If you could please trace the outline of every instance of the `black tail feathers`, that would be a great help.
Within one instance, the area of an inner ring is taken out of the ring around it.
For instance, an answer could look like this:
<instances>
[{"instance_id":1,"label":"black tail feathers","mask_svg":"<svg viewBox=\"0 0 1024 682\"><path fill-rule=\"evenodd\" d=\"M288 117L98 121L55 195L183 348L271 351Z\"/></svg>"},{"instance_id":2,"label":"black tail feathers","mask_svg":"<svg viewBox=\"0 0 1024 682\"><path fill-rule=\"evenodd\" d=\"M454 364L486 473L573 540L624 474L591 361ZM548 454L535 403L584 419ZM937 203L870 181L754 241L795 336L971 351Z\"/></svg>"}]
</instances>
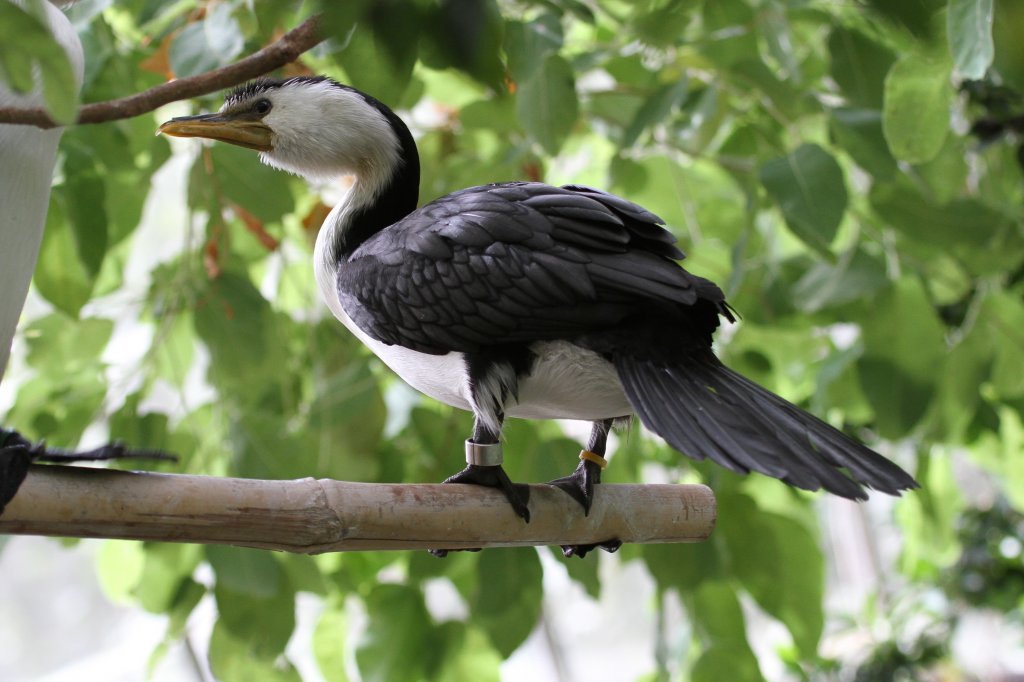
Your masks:
<instances>
[{"instance_id":1,"label":"black tail feathers","mask_svg":"<svg viewBox=\"0 0 1024 682\"><path fill-rule=\"evenodd\" d=\"M628 356L614 357L614 363L628 399L645 425L685 455L700 460L708 458L740 474L755 470L806 490L823 489L848 499L867 499L864 486L896 496L903 490L919 487L915 480L895 464L826 423L724 366L711 352L670 365Z\"/></svg>"}]
</instances>

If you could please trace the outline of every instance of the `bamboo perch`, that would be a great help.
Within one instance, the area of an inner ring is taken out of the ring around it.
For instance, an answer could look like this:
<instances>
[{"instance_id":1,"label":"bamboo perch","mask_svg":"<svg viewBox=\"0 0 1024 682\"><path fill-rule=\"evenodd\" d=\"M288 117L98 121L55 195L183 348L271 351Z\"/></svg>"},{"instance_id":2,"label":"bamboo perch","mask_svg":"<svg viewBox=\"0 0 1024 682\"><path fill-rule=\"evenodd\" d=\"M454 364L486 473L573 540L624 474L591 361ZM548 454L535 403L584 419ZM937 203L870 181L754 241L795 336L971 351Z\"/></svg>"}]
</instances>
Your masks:
<instances>
[{"instance_id":1,"label":"bamboo perch","mask_svg":"<svg viewBox=\"0 0 1024 682\"><path fill-rule=\"evenodd\" d=\"M311 554L336 551L377 550L461 549L483 547L588 544L618 539L625 543L697 542L708 538L716 521L716 505L713 493L704 485L599 485L589 517L567 494L548 485L530 485L530 524L517 518L500 492L472 485L442 484L369 484L310 478L287 481L241 479L174 474L143 473L67 466L32 465L20 489L0 518L0 533L224 544Z\"/></svg>"}]
</instances>

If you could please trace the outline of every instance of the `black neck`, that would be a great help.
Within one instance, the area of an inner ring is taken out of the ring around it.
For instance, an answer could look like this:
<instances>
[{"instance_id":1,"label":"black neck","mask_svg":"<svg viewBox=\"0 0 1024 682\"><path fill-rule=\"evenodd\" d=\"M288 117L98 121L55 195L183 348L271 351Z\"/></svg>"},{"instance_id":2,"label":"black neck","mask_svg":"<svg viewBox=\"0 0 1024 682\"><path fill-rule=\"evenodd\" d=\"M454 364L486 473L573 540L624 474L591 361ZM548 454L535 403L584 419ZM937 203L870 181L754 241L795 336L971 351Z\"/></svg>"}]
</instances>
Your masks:
<instances>
[{"instance_id":1,"label":"black neck","mask_svg":"<svg viewBox=\"0 0 1024 682\"><path fill-rule=\"evenodd\" d=\"M418 151L413 137L405 123L387 106L370 96L360 93L370 105L374 106L389 122L400 143L400 161L387 182L372 201L354 211L349 222L335 246L335 257L339 259L347 257L364 242L378 232L402 219L415 210L418 200L420 169Z\"/></svg>"}]
</instances>

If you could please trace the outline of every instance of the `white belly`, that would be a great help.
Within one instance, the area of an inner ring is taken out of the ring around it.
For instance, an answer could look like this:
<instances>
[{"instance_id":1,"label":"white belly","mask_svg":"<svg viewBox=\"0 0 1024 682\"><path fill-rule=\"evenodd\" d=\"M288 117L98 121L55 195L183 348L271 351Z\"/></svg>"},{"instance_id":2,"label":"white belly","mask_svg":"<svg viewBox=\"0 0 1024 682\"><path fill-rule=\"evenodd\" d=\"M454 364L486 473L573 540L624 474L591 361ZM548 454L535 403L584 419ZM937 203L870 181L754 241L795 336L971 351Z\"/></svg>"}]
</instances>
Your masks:
<instances>
[{"instance_id":1,"label":"white belly","mask_svg":"<svg viewBox=\"0 0 1024 682\"><path fill-rule=\"evenodd\" d=\"M535 342L530 346L536 357L531 373L520 380L518 400L509 399L505 406L505 416L538 419L564 419L597 420L631 415L633 411L626 398L613 365L598 354L563 341ZM327 258L322 230L318 239L314 261L317 278L324 299L336 317L389 367L413 388L445 404L471 411L473 404L467 370L462 353L453 352L442 356L426 354L399 346L385 344L370 337L354 323L342 307L335 291L335 270ZM488 421L492 415L481 415Z\"/></svg>"},{"instance_id":2,"label":"white belly","mask_svg":"<svg viewBox=\"0 0 1024 682\"><path fill-rule=\"evenodd\" d=\"M631 415L633 411L626 398L613 365L598 354L564 341L535 342L531 347L536 357L531 373L520 380L518 401L510 401L505 410L506 416L535 419L564 419L597 420ZM368 336L338 307L335 316L389 367L413 388L441 402L465 410L472 410L468 375L462 353L453 352L442 356L426 354L399 346L385 344Z\"/></svg>"}]
</instances>

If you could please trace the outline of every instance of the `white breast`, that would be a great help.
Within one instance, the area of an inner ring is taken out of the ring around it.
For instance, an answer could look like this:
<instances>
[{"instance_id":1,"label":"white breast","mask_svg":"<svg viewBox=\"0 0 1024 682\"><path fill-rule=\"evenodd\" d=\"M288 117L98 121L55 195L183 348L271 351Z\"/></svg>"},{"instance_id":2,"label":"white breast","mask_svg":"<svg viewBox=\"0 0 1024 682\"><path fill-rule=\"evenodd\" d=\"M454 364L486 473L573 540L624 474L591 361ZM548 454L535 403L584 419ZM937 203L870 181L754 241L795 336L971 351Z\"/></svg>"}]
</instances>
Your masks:
<instances>
[{"instance_id":1,"label":"white breast","mask_svg":"<svg viewBox=\"0 0 1024 682\"><path fill-rule=\"evenodd\" d=\"M536 342L530 347L537 356L530 376L520 379L518 401L506 405L505 416L535 419L565 419L596 420L631 415L633 411L626 398L613 365L598 354L565 341ZM370 337L355 324L333 296L335 304L331 307L335 316L391 369L416 390L444 403L465 410L472 410L468 375L462 353L450 353L441 356L426 354L396 345L385 344Z\"/></svg>"}]
</instances>

